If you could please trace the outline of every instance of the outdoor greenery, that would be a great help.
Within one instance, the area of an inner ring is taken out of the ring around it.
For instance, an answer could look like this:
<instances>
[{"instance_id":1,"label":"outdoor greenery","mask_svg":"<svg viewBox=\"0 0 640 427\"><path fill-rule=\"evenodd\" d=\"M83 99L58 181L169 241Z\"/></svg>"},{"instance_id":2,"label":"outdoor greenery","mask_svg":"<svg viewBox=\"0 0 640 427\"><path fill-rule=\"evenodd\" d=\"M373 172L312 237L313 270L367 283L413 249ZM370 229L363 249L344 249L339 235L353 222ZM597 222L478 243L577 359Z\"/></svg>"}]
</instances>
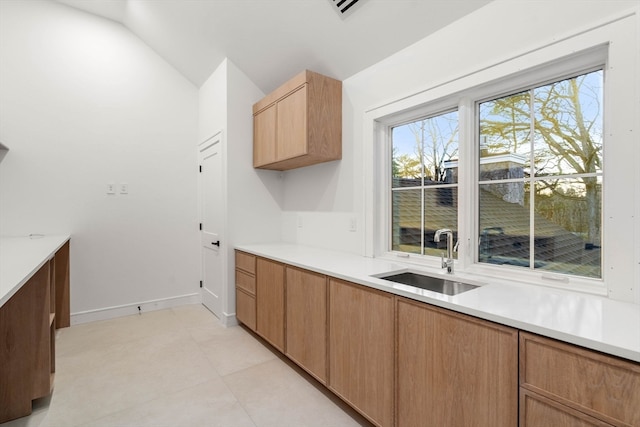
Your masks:
<instances>
[{"instance_id":1,"label":"outdoor greenery","mask_svg":"<svg viewBox=\"0 0 640 427\"><path fill-rule=\"evenodd\" d=\"M599 70L537 87L513 94L479 103L479 150L481 159L487 160L481 165L480 189L498 188L513 185L521 186L518 193L523 195L518 202L505 194L503 200L510 203L519 203L523 208L533 203L536 216L579 238L581 250L597 250L597 254L578 254L574 261L561 254L556 259L558 266L570 263L590 263L588 276L599 276L601 236L603 121L603 70ZM394 191L407 191L402 187L457 186L457 166L447 167L446 162L458 159L458 121L457 110L419 120L393 128L392 138L393 144L392 167ZM401 230L410 221L414 227L422 221L422 235L429 235L433 230L428 229L429 216L442 216L442 210L436 215L427 211L424 190L421 202L413 198L410 207L406 202L393 205L394 249L401 250L409 245L425 245L427 237L409 242L401 239ZM487 164L499 157L516 160L509 164L494 162L492 174L483 174ZM487 226L500 225L504 219L499 216L488 220ZM543 232L539 223L532 230L524 232L524 236ZM520 174L501 173L500 168L520 169ZM508 212L523 212L523 223L528 224L527 208ZM410 200L406 197L394 197L394 200ZM558 267L560 272L569 272L565 267ZM506 253L495 254L508 257ZM492 180L501 180L493 185Z\"/></svg>"},{"instance_id":2,"label":"outdoor greenery","mask_svg":"<svg viewBox=\"0 0 640 427\"><path fill-rule=\"evenodd\" d=\"M581 233L588 244L601 246L600 216L601 206L601 193L599 180L602 170L602 146L603 136L602 113L602 71L596 71L481 104L480 134L487 154L506 152L521 154L527 158L524 174L535 179L535 196L545 203L536 203L536 210L568 230ZM556 212L581 211L582 215L568 215L558 222ZM561 177L581 175L569 181Z\"/></svg>"}]
</instances>

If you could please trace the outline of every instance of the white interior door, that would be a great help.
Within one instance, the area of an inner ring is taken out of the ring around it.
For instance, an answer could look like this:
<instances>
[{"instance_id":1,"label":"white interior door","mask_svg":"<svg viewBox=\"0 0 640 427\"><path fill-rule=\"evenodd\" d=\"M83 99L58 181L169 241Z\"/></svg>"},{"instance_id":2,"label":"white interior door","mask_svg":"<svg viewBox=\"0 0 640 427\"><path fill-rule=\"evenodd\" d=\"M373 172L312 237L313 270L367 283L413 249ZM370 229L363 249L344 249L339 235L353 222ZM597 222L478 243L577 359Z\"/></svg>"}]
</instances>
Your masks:
<instances>
[{"instance_id":1,"label":"white interior door","mask_svg":"<svg viewBox=\"0 0 640 427\"><path fill-rule=\"evenodd\" d=\"M219 132L199 145L199 153L200 170L199 177L201 216L201 247L203 291L203 304L220 319L222 319L222 313L224 266L224 238L223 234L224 216L223 174L222 151L222 132Z\"/></svg>"}]
</instances>

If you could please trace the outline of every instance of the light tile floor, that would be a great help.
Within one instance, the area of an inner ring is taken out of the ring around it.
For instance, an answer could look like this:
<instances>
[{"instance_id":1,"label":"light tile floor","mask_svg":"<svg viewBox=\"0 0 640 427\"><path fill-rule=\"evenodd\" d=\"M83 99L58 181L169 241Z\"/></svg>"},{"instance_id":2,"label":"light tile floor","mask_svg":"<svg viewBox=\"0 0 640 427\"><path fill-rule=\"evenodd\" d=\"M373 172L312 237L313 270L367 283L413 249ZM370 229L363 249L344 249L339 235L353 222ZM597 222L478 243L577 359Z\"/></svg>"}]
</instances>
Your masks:
<instances>
[{"instance_id":1,"label":"light tile floor","mask_svg":"<svg viewBox=\"0 0 640 427\"><path fill-rule=\"evenodd\" d=\"M177 427L181 426L260 427L290 427L319 426L325 427L370 426L368 422L299 368L240 326L224 328L207 309L199 304L74 326L59 330L56 342L56 367L55 388L52 396L35 401L33 415L0 425L4 427L88 427L127 426Z\"/></svg>"}]
</instances>

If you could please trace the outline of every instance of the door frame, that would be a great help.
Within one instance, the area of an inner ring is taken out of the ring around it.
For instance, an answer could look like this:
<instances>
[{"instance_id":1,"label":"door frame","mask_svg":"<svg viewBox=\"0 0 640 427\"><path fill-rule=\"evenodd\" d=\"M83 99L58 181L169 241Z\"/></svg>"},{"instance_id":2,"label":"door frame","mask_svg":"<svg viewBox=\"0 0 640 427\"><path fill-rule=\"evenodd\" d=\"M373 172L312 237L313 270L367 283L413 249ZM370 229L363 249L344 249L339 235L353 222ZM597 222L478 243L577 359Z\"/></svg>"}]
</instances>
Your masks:
<instances>
[{"instance_id":1,"label":"door frame","mask_svg":"<svg viewBox=\"0 0 640 427\"><path fill-rule=\"evenodd\" d=\"M198 154L197 158L198 166L198 223L203 224L203 203L202 196L203 188L202 175L199 170L202 164L202 154L204 150L214 144L218 143L221 157L220 165L221 169L219 176L221 180L221 186L222 202L225 207L227 203L226 142L224 135L224 131L220 129L208 137L201 141L198 145ZM228 303L228 249L227 218L227 209L223 208L221 214L221 228L218 233L221 244L219 253L221 265L221 270L220 311L220 316L219 320L225 325L229 324ZM202 230L200 230L198 240L200 267L200 280L204 280L204 265L202 253ZM209 309L206 302L212 297L204 283L200 290L203 305Z\"/></svg>"}]
</instances>

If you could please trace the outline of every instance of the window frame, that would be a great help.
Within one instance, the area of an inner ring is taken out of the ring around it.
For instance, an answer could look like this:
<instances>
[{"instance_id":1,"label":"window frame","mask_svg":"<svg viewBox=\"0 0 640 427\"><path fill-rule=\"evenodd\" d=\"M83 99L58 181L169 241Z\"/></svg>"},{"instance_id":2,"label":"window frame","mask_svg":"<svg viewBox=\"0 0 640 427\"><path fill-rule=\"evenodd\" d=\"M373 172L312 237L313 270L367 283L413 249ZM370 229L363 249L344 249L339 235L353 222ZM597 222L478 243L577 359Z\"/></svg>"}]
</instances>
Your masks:
<instances>
[{"instance_id":1,"label":"window frame","mask_svg":"<svg viewBox=\"0 0 640 427\"><path fill-rule=\"evenodd\" d=\"M640 149L632 150L630 161L621 157L620 149L612 148L612 134L620 133L623 120L633 118L631 127L637 126L638 120L631 115L639 109L630 102L611 102L623 91L625 78L633 76L638 67L632 60L625 59L625 55L631 55L634 43L613 43L623 40L625 29L621 19L515 57L389 103L367 110L364 115L365 137L370 136L373 143L365 152L365 176L371 178L365 185L365 209L372 209L366 216L365 255L412 263L428 268L440 268L439 258L389 251L391 227L390 222L391 167L390 156L390 128L400 123L457 108L460 122L459 133L460 170L458 191L460 251L455 269L460 276L471 275L493 281L542 285L605 295L621 300L638 300L640 293L635 287L620 283L620 279L633 280L637 284L640 269L634 266L633 255L639 252L638 245L626 241L623 248L614 248L616 242L624 235L625 227L631 226L637 237L638 231L634 228L633 217L624 219L624 224L615 223L611 213L623 206L619 196L614 196L616 184L624 182L611 164L622 159L627 166L640 159ZM518 267L486 265L478 262L478 192L474 189L478 183L477 103L487 99L508 95L524 88L542 85L594 70L604 70L604 118L605 140L603 150L603 177L602 224L603 240L602 279L596 279L523 269ZM632 186L631 193L626 200L631 202L637 212L639 186ZM623 118L611 120L620 114ZM626 107L628 114L621 114Z\"/></svg>"}]
</instances>

